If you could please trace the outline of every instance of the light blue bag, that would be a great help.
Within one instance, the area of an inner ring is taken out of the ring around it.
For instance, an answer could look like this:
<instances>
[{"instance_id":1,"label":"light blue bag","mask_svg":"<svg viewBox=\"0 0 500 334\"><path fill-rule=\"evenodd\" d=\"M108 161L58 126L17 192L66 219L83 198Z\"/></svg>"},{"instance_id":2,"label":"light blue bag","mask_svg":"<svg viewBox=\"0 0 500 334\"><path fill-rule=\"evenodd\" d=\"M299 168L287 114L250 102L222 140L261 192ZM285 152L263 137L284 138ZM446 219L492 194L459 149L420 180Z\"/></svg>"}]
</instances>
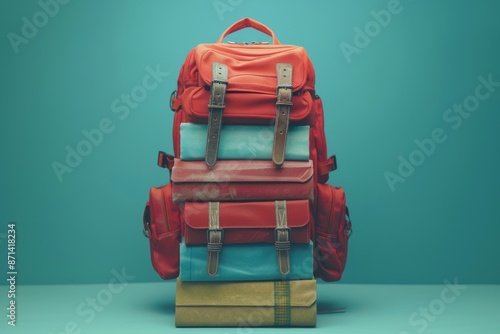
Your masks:
<instances>
[{"instance_id":1,"label":"light blue bag","mask_svg":"<svg viewBox=\"0 0 500 334\"><path fill-rule=\"evenodd\" d=\"M292 244L290 251L290 273L287 275L282 275L279 270L275 246L274 244L235 244L223 245L219 260L218 273L214 276L209 276L207 272L207 245L187 245L182 241L180 248L180 281L251 281L280 280L284 279L289 280L313 279L313 245L311 241L309 244Z\"/></svg>"},{"instance_id":2,"label":"light blue bag","mask_svg":"<svg viewBox=\"0 0 500 334\"><path fill-rule=\"evenodd\" d=\"M272 160L273 135L274 127L267 125L222 125L218 154L218 159L249 160ZM207 129L207 124L181 123L180 128L180 160L204 160L206 151ZM285 153L285 159L290 160L307 161L309 158L309 126L290 126L288 132Z\"/></svg>"}]
</instances>

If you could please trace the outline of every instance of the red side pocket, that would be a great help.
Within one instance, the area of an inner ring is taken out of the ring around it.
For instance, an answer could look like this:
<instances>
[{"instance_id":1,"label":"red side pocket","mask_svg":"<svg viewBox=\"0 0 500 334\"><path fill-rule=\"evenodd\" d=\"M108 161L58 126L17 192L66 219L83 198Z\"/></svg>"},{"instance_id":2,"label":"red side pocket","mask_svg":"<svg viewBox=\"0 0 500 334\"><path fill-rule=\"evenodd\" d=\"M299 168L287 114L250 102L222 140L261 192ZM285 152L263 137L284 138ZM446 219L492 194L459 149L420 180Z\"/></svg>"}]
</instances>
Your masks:
<instances>
[{"instance_id":1,"label":"red side pocket","mask_svg":"<svg viewBox=\"0 0 500 334\"><path fill-rule=\"evenodd\" d=\"M315 124L311 128L311 133L314 138L315 147L317 156L316 172L318 179L318 183L323 184L327 182L329 177L329 172L325 173L319 169L319 166L327 161L327 146L325 134L324 121L324 114L322 102L321 98L317 95L314 100L315 106L316 120Z\"/></svg>"},{"instance_id":2,"label":"red side pocket","mask_svg":"<svg viewBox=\"0 0 500 334\"><path fill-rule=\"evenodd\" d=\"M348 239L351 232L351 223L349 217L344 190L339 187L333 187L327 184L318 184L318 203L316 219L316 236L314 253L315 261L315 276L321 278L325 281L337 281L341 278L346 262L348 247Z\"/></svg>"},{"instance_id":3,"label":"red side pocket","mask_svg":"<svg viewBox=\"0 0 500 334\"><path fill-rule=\"evenodd\" d=\"M178 277L179 273L179 250L181 238L180 213L178 207L172 203L172 198L171 185L169 184L159 188L152 187L150 190L149 200L145 208L143 220L145 235L149 238L150 242L151 260L154 268L162 279L172 279Z\"/></svg>"}]
</instances>

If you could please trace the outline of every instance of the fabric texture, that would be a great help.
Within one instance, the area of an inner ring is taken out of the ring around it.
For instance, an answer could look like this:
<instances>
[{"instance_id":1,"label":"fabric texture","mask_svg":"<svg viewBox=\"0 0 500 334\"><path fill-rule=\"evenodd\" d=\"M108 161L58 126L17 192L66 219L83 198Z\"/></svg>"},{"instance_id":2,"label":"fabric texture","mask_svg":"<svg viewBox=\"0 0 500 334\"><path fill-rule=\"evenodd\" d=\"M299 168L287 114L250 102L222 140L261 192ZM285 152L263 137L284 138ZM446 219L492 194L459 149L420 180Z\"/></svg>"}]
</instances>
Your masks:
<instances>
[{"instance_id":1,"label":"fabric texture","mask_svg":"<svg viewBox=\"0 0 500 334\"><path fill-rule=\"evenodd\" d=\"M296 326L311 327L316 325L316 280L301 280L258 282L182 282L178 279L176 290L176 302L175 319L177 327L223 327L227 326L238 327L285 326Z\"/></svg>"},{"instance_id":2,"label":"fabric texture","mask_svg":"<svg viewBox=\"0 0 500 334\"><path fill-rule=\"evenodd\" d=\"M207 245L187 245L182 241L180 248L180 281L246 281L283 280L283 279L292 280L313 279L313 249L312 242L308 244L292 244L290 251L290 272L286 275L281 274L279 268L277 258L275 244L239 244L223 245L219 258L218 272L214 277L207 274Z\"/></svg>"},{"instance_id":3,"label":"fabric texture","mask_svg":"<svg viewBox=\"0 0 500 334\"><path fill-rule=\"evenodd\" d=\"M273 127L262 125L234 125L226 124L222 126L218 151L218 159L247 160L271 160L272 154L273 132ZM205 156L207 139L207 124L180 123L180 160L204 160ZM285 160L292 160L307 161L309 158L309 126L291 126L288 130L287 143L285 151Z\"/></svg>"}]
</instances>

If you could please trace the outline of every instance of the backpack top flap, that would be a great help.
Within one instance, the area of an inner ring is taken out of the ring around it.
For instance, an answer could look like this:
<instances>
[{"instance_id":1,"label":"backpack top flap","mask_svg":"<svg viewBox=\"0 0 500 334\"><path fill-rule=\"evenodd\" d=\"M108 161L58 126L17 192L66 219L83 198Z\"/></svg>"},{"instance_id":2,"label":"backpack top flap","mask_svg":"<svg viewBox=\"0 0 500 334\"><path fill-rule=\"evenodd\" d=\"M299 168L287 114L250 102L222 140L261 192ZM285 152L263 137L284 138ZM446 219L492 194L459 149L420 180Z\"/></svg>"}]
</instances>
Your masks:
<instances>
[{"instance_id":1,"label":"backpack top flap","mask_svg":"<svg viewBox=\"0 0 500 334\"><path fill-rule=\"evenodd\" d=\"M212 64L216 62L228 66L228 92L249 92L276 95L277 73L276 65L280 63L287 63L292 65L293 71L292 82L293 92L296 93L302 90L314 90L315 73L305 49L301 47L289 45L245 45L223 44L200 44L194 50L194 57L195 65L199 72L199 76L203 84L209 86L212 81Z\"/></svg>"},{"instance_id":2,"label":"backpack top flap","mask_svg":"<svg viewBox=\"0 0 500 334\"><path fill-rule=\"evenodd\" d=\"M181 105L185 112L184 121L203 123L207 121L208 115L208 103L214 74L212 64L217 63L223 65L227 68L227 82L225 98L224 123L268 123L276 117L278 64L291 64L291 83L293 107L290 116L290 121L310 125L314 123L313 106L315 75L313 66L304 48L299 46L279 44L273 33L265 26L250 19L244 19L233 24L221 37L217 43L209 44L200 44L189 52L179 74L177 96L173 98L171 106L177 106L172 110L177 111ZM256 44L246 45L221 43L224 35L246 27L251 27L273 36L274 44Z\"/></svg>"},{"instance_id":3,"label":"backpack top flap","mask_svg":"<svg viewBox=\"0 0 500 334\"><path fill-rule=\"evenodd\" d=\"M208 85L212 80L212 63L216 62L226 65L229 71L229 78L233 87L228 87L228 92L232 89L236 91L241 90L262 93L276 93L276 64L287 63L292 65L294 73L292 80L293 92L297 92L303 89L314 89L315 76L313 67L304 48L291 45L282 45L277 38L272 30L263 24L250 18L243 18L233 24L225 30L215 44L201 44L194 49L194 60L199 71L200 78ZM238 44L222 44L223 39L228 35L244 28L252 28L269 35L272 39L273 44L269 45L263 44L242 45Z\"/></svg>"}]
</instances>

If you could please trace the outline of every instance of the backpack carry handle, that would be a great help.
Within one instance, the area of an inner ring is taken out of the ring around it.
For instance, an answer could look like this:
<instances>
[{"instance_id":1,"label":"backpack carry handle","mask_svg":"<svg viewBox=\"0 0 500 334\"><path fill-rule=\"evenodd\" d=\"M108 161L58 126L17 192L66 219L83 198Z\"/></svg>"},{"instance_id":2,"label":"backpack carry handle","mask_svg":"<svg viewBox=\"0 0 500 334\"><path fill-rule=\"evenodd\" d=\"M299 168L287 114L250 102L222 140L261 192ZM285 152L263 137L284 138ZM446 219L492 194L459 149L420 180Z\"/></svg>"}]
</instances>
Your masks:
<instances>
[{"instance_id":1,"label":"backpack carry handle","mask_svg":"<svg viewBox=\"0 0 500 334\"><path fill-rule=\"evenodd\" d=\"M243 29L249 27L253 28L272 37L273 44L277 45L281 44L274 34L274 32L265 25L257 21L250 18L243 18L233 24L225 30L216 43L222 43L223 39L228 35L232 33Z\"/></svg>"}]
</instances>

